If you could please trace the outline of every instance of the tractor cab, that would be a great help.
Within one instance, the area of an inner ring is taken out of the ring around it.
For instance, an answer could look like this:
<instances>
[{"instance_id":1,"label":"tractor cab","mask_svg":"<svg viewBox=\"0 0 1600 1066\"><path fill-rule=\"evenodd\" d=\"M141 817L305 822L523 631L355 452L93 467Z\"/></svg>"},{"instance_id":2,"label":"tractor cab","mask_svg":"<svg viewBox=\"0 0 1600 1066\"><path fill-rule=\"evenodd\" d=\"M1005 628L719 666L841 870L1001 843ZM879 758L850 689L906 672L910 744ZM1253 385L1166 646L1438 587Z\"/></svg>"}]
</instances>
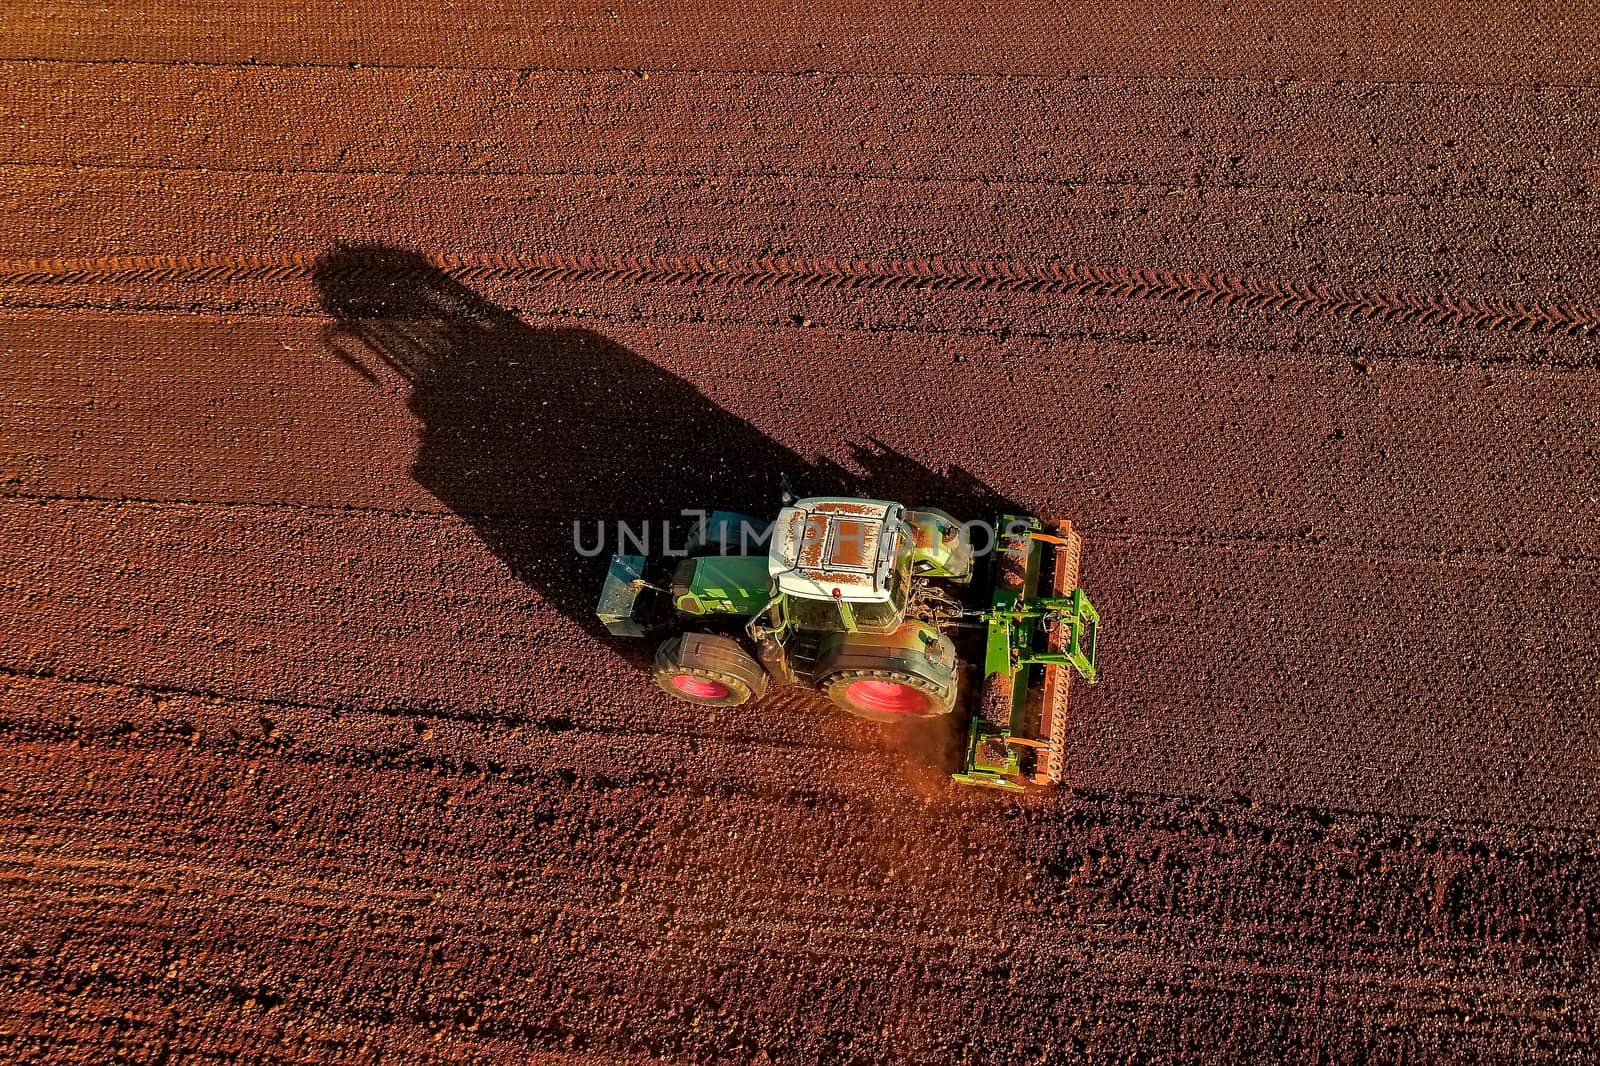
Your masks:
<instances>
[{"instance_id":1,"label":"tractor cab","mask_svg":"<svg viewBox=\"0 0 1600 1066\"><path fill-rule=\"evenodd\" d=\"M774 527L767 561L773 594L783 600L789 622L802 631L887 633L899 628L904 618L911 563L911 535L902 505L883 501L840 498L805 499L781 510Z\"/></svg>"}]
</instances>

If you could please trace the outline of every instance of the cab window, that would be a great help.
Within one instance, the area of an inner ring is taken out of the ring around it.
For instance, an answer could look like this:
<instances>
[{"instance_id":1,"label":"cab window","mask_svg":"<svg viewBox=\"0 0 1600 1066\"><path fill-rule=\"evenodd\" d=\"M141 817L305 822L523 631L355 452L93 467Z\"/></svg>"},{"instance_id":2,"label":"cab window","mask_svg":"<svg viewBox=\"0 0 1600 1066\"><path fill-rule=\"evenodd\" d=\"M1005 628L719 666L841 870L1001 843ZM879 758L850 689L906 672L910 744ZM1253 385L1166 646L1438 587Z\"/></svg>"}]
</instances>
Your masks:
<instances>
[{"instance_id":1,"label":"cab window","mask_svg":"<svg viewBox=\"0 0 1600 1066\"><path fill-rule=\"evenodd\" d=\"M904 582L894 581L891 585L891 593L887 600L875 603L854 603L849 605L856 628L872 632L888 632L898 628L903 619L905 603Z\"/></svg>"},{"instance_id":2,"label":"cab window","mask_svg":"<svg viewBox=\"0 0 1600 1066\"><path fill-rule=\"evenodd\" d=\"M840 632L847 630L836 600L802 599L791 596L787 598L788 613L792 622L801 630Z\"/></svg>"}]
</instances>

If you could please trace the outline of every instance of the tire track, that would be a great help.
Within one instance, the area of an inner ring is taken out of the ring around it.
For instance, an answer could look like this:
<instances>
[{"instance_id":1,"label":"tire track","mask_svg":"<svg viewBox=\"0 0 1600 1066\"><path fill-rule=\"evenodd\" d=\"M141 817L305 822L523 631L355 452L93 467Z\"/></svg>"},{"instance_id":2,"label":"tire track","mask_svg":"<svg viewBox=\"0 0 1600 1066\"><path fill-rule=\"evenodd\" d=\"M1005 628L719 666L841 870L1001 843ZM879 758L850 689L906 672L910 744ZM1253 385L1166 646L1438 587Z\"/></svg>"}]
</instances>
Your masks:
<instances>
[{"instance_id":1,"label":"tire track","mask_svg":"<svg viewBox=\"0 0 1600 1066\"><path fill-rule=\"evenodd\" d=\"M1076 177L955 177L911 178L892 170L852 171L848 178L827 170L743 169L736 172L740 180L778 182L800 179L820 183L896 182L905 185L986 189L1044 189L1164 192L1175 187L1173 181ZM724 173L714 168L667 170L640 166L575 169L537 169L481 167L420 167L400 168L305 166L295 168L294 174L341 178L372 178L410 180L433 178L495 178L601 180L644 179L659 182L695 183L720 180ZM1526 195L1480 190L1396 190L1390 187L1317 186L1230 181L1203 185L1207 192L1267 198L1303 198L1308 191L1328 197L1364 201L1376 198L1411 203L1443 199L1519 207L1526 202ZM283 165L234 165L106 162L76 158L62 160L2 158L0 168L76 173L85 171L124 174L178 175L215 174L283 177Z\"/></svg>"},{"instance_id":2,"label":"tire track","mask_svg":"<svg viewBox=\"0 0 1600 1066\"><path fill-rule=\"evenodd\" d=\"M33 50L0 55L0 66L57 68L73 66L86 67L223 70L349 71L354 69L408 73L458 73L534 75L582 75L691 77L712 74L741 79L758 77L809 82L821 80L891 78L898 80L962 84L999 78L1020 83L1054 85L1064 80L1089 84L1123 84L1134 82L1198 86L1237 85L1272 88L1283 85L1284 78L1274 75L1179 73L1093 73L1074 68L1069 75L1042 73L993 73L981 71L911 69L896 71L876 68L870 71L803 69L768 69L755 66L706 68L604 64L574 65L529 65L520 61L497 64L433 62L401 62L268 59L253 55L247 59L217 59L201 57L163 58L116 56L54 55ZM1507 88L1532 95L1593 92L1597 87L1593 81L1454 81L1438 78L1382 78L1336 76L1294 78L1299 84L1390 88L1476 94L1486 89Z\"/></svg>"},{"instance_id":3,"label":"tire track","mask_svg":"<svg viewBox=\"0 0 1600 1066\"><path fill-rule=\"evenodd\" d=\"M512 283L527 284L567 283L803 290L1008 292L1087 298L1106 298L1344 318L1352 321L1590 337L1600 326L1600 310L1557 302L1515 301L1443 294L1393 293L1230 275L1076 263L1030 265L998 260L779 258L553 255L425 255L429 265L466 284ZM129 285L223 285L243 283L291 284L309 282L320 256L294 254L282 256L122 256L76 259L29 259L0 261L0 290ZM351 284L408 280L403 271L348 255L338 280Z\"/></svg>"},{"instance_id":4,"label":"tire track","mask_svg":"<svg viewBox=\"0 0 1600 1066\"><path fill-rule=\"evenodd\" d=\"M139 698L168 700L181 699L281 710L287 713L362 715L384 720L417 721L507 729L525 729L544 735L574 734L578 736L723 744L739 747L830 753L846 757L881 754L882 745L832 742L818 738L796 741L777 735L726 729L698 731L667 727L627 726L601 721L578 721L548 714L515 715L490 708L375 704L357 699L333 701L235 693L193 684L166 684L0 662L0 688L7 682L36 681L78 688L93 693L123 693ZM808 689L775 693L762 704L766 712L803 710L826 701ZM47 731L23 728L0 712L0 736L23 735L39 740L56 739Z\"/></svg>"}]
</instances>

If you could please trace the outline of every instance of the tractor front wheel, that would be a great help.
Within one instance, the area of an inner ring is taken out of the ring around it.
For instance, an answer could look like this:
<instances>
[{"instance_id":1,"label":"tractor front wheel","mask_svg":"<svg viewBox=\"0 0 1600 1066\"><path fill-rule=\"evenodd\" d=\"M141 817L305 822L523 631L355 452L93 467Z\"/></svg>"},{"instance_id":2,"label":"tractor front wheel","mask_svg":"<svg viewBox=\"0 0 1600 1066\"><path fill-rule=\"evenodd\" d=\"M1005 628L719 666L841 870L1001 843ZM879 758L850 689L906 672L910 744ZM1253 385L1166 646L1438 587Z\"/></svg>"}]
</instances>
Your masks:
<instances>
[{"instance_id":1,"label":"tractor front wheel","mask_svg":"<svg viewBox=\"0 0 1600 1066\"><path fill-rule=\"evenodd\" d=\"M955 703L954 686L942 688L920 677L890 669L858 669L832 674L821 686L833 703L855 716L873 721L891 722L938 717L950 713Z\"/></svg>"},{"instance_id":2,"label":"tractor front wheel","mask_svg":"<svg viewBox=\"0 0 1600 1066\"><path fill-rule=\"evenodd\" d=\"M735 641L725 637L696 633L668 638L658 649L654 676L659 687L668 694L683 701L709 707L737 706L763 694L766 681L764 669Z\"/></svg>"}]
</instances>

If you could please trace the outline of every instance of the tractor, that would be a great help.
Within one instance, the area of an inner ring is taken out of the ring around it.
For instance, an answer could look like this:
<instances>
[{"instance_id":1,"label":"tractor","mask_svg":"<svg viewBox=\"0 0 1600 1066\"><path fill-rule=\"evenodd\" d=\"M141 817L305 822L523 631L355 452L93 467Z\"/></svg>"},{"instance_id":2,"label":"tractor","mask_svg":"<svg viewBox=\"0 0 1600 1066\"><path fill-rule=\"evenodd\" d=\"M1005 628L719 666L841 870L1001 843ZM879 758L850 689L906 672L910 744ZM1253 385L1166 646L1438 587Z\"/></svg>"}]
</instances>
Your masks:
<instances>
[{"instance_id":1,"label":"tractor","mask_svg":"<svg viewBox=\"0 0 1600 1066\"><path fill-rule=\"evenodd\" d=\"M1099 615L1077 582L1082 538L1067 522L1008 515L992 526L967 525L938 509L913 510L889 501L837 497L794 499L788 492L776 521L766 528L748 514L703 512L682 547L661 557L622 553L612 555L596 612L608 631L619 638L659 638L654 661L656 684L675 699L710 707L733 707L759 700L771 686L798 686L818 691L851 715L884 723L969 713L964 761L956 780L1007 790L1060 783L1064 779L1067 695L1072 674L1094 683Z\"/></svg>"}]
</instances>

